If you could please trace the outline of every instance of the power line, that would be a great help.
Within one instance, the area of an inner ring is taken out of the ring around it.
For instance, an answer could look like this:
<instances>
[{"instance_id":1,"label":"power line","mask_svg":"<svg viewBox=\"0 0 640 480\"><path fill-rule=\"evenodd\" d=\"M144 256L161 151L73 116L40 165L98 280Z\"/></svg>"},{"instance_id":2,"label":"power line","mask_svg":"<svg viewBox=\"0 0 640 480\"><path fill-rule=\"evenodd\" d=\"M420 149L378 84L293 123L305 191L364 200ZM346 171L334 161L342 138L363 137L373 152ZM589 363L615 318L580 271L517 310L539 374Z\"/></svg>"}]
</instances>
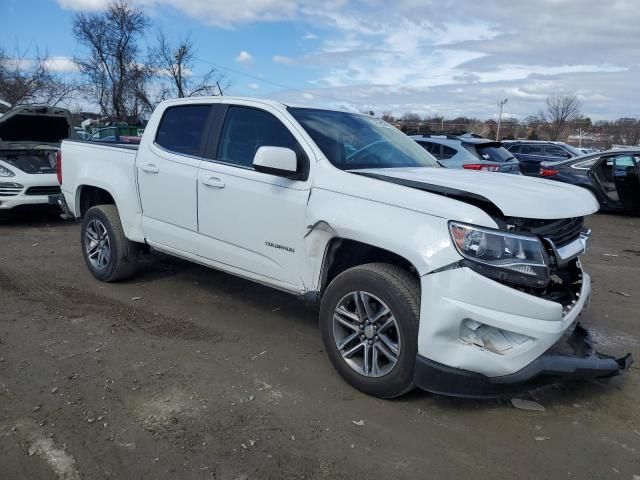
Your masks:
<instances>
[{"instance_id":1,"label":"power line","mask_svg":"<svg viewBox=\"0 0 640 480\"><path fill-rule=\"evenodd\" d=\"M279 87L285 89L298 92L304 94L309 94L305 90L277 82L244 72L212 62L200 58L194 57L194 59L201 62L212 66L219 69L224 70L258 81ZM370 107L370 104L340 98L322 94L312 93L314 97L324 98L340 102Z\"/></svg>"}]
</instances>

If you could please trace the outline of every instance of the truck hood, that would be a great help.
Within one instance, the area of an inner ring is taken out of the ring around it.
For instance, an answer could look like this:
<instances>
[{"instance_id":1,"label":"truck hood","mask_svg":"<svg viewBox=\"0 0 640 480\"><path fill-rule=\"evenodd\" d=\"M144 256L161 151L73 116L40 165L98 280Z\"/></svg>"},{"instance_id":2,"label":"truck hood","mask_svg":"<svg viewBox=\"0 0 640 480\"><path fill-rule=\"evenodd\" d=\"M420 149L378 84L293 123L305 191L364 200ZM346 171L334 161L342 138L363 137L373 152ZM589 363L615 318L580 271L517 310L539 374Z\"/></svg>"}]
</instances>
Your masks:
<instances>
[{"instance_id":1,"label":"truck hood","mask_svg":"<svg viewBox=\"0 0 640 480\"><path fill-rule=\"evenodd\" d=\"M354 173L453 198L479 207L491 214L500 213L506 217L516 217L536 219L555 219L579 217L592 214L598 211L599 205L594 196L586 189L558 182L522 176L483 172L468 172L463 170L440 168L419 168L390 168L353 170Z\"/></svg>"},{"instance_id":2,"label":"truck hood","mask_svg":"<svg viewBox=\"0 0 640 480\"><path fill-rule=\"evenodd\" d=\"M63 139L70 138L72 131L72 118L70 112L64 108L41 106L20 106L12 109L0 118L0 141L10 143L14 142L49 143L59 144Z\"/></svg>"}]
</instances>

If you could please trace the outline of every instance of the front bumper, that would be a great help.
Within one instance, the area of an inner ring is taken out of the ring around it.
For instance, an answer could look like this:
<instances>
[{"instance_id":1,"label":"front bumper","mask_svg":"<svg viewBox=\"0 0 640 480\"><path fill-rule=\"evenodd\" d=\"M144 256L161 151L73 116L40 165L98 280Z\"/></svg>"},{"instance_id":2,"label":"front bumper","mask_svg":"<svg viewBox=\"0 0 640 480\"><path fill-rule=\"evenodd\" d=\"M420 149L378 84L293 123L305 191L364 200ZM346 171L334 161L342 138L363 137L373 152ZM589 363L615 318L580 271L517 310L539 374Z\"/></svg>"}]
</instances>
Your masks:
<instances>
[{"instance_id":1,"label":"front bumper","mask_svg":"<svg viewBox=\"0 0 640 480\"><path fill-rule=\"evenodd\" d=\"M630 354L617 358L599 353L594 350L590 334L578 323L566 340L566 346L564 339L530 364L515 373L497 377L490 377L477 373L447 366L418 355L416 362L414 382L418 387L431 392L453 396L480 398L498 397L523 391L559 381L595 378L606 378L620 375L632 365L633 359ZM568 345L573 350L572 354L564 351Z\"/></svg>"},{"instance_id":2,"label":"front bumper","mask_svg":"<svg viewBox=\"0 0 640 480\"><path fill-rule=\"evenodd\" d=\"M14 177L4 177L0 178L0 184L12 184L19 185L19 188L0 189L4 192L0 197L0 211L5 210L9 210L19 206L38 205L49 205L49 197L53 192L45 192L41 194L34 194L34 189L55 190L59 185L56 174L28 174L18 171Z\"/></svg>"}]
</instances>

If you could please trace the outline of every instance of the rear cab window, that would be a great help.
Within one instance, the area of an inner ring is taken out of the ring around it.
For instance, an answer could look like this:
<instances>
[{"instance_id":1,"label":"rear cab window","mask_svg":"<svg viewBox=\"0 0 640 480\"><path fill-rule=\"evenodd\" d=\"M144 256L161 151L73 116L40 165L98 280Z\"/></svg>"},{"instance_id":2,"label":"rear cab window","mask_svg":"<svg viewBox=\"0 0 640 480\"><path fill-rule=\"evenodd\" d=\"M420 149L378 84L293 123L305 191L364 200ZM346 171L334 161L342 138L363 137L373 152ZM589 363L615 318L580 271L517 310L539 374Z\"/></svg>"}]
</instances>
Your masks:
<instances>
[{"instance_id":1,"label":"rear cab window","mask_svg":"<svg viewBox=\"0 0 640 480\"><path fill-rule=\"evenodd\" d=\"M175 153L193 156L200 156L203 139L209 113L211 109L211 105L181 105L167 108L164 113L157 130L155 141L157 145L168 151Z\"/></svg>"}]
</instances>

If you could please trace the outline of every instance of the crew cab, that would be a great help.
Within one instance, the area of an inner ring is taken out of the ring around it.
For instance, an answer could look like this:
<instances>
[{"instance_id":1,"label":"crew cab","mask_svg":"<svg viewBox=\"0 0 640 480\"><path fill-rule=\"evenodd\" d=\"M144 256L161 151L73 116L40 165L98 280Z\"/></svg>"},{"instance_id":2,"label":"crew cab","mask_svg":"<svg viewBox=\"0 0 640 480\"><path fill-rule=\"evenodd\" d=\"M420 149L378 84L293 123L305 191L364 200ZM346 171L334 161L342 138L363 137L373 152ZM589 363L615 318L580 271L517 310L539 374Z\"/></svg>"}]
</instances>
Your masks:
<instances>
[{"instance_id":1,"label":"crew cab","mask_svg":"<svg viewBox=\"0 0 640 480\"><path fill-rule=\"evenodd\" d=\"M62 140L70 137L72 133L72 121L70 112L62 108L43 106L18 106L0 117L0 213L8 211L20 206L39 205L49 205L54 196L60 194L60 187L56 172L56 156Z\"/></svg>"},{"instance_id":2,"label":"crew cab","mask_svg":"<svg viewBox=\"0 0 640 480\"><path fill-rule=\"evenodd\" d=\"M578 187L521 176L441 168L432 155L392 126L368 115L292 106L266 100L214 97L164 101L153 112L139 146L63 141L61 155L62 192L72 214L82 220L81 249L88 268L97 279L109 282L133 276L140 252L153 249L265 284L319 304L319 326L325 349L336 369L351 385L371 395L389 399L417 387L438 393L467 396L496 396L531 385L576 376L609 377L625 371L631 363L630 355L616 358L596 353L577 319L590 300L591 283L579 260L589 238L582 218L599 210L593 194ZM574 352L555 352L568 336Z\"/></svg>"}]
</instances>

